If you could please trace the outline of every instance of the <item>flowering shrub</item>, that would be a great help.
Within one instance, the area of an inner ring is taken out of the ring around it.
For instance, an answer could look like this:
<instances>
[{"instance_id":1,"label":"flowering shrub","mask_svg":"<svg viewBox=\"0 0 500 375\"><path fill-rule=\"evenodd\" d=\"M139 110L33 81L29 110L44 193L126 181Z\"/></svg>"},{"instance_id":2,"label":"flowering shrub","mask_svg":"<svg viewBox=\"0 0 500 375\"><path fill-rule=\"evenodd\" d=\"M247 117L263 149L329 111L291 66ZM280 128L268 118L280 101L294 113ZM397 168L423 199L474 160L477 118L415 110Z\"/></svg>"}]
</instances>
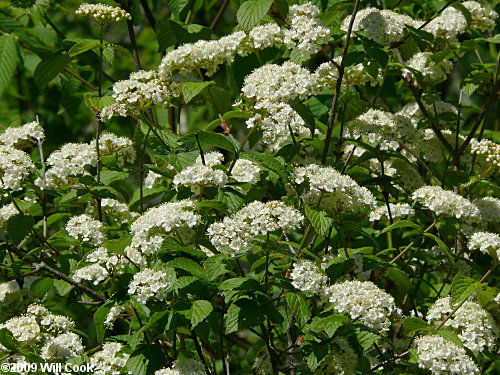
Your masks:
<instances>
[{"instance_id":1,"label":"flowering shrub","mask_svg":"<svg viewBox=\"0 0 500 375\"><path fill-rule=\"evenodd\" d=\"M0 357L3 365L53 363L90 364L96 374L172 375L263 374L493 374L497 368L499 303L498 266L500 253L500 134L498 130L500 71L498 1L312 1L278 0L216 1L124 0L84 3L78 0L13 0L0 3L0 252L2 261L0 289Z\"/></svg>"}]
</instances>

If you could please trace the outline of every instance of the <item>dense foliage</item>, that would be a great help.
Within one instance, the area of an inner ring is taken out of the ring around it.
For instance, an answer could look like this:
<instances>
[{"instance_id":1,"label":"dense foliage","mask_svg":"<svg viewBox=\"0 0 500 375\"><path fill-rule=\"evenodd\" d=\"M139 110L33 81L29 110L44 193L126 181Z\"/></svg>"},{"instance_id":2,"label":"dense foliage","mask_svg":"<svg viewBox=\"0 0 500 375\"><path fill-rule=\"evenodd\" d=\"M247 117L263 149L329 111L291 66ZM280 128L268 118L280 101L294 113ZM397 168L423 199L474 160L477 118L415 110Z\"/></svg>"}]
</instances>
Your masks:
<instances>
[{"instance_id":1,"label":"dense foliage","mask_svg":"<svg viewBox=\"0 0 500 375\"><path fill-rule=\"evenodd\" d=\"M54 373L41 364L91 365L92 369L77 368L79 373L152 375L281 374L491 374L499 372L498 349L500 224L499 145L500 35L498 1L358 0L354 1L236 0L119 0L93 4L72 0L12 0L0 2L0 255L2 259L0 291L0 355L3 373Z\"/></svg>"}]
</instances>

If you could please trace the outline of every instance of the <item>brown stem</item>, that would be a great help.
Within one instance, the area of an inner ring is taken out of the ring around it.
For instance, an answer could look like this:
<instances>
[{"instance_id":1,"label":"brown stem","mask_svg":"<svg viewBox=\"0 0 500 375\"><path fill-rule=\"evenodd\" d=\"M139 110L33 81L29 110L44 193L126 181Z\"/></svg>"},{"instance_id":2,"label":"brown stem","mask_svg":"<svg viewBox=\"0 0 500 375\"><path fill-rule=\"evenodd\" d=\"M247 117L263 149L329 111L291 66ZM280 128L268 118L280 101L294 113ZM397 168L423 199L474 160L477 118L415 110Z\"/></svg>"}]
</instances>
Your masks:
<instances>
[{"instance_id":1,"label":"brown stem","mask_svg":"<svg viewBox=\"0 0 500 375\"><path fill-rule=\"evenodd\" d=\"M388 263L392 264L393 263L403 255L409 248L415 244L415 241L413 241L403 250L394 258ZM424 230L423 233L427 233L430 230L436 225L436 221L434 221L431 225Z\"/></svg>"},{"instance_id":2,"label":"brown stem","mask_svg":"<svg viewBox=\"0 0 500 375\"><path fill-rule=\"evenodd\" d=\"M229 3L229 0L224 0L224 1L222 5L219 9L218 14L217 12L216 16L210 25L210 29L213 30L216 26L223 14L226 8Z\"/></svg>"},{"instance_id":3,"label":"brown stem","mask_svg":"<svg viewBox=\"0 0 500 375\"><path fill-rule=\"evenodd\" d=\"M44 262L41 262L33 265L36 271L45 270L61 279L83 291L97 299L102 302L106 302L106 298L92 289L82 284L78 283L59 271L51 267Z\"/></svg>"},{"instance_id":4,"label":"brown stem","mask_svg":"<svg viewBox=\"0 0 500 375\"><path fill-rule=\"evenodd\" d=\"M344 61L348 51L353 25L359 6L360 0L356 0L349 24L340 65L338 69L338 73L339 73L337 81L328 121L328 127L322 156L321 161L322 164L325 164L327 158L329 147L330 142L332 137L334 123L337 112L343 76L344 74Z\"/></svg>"}]
</instances>

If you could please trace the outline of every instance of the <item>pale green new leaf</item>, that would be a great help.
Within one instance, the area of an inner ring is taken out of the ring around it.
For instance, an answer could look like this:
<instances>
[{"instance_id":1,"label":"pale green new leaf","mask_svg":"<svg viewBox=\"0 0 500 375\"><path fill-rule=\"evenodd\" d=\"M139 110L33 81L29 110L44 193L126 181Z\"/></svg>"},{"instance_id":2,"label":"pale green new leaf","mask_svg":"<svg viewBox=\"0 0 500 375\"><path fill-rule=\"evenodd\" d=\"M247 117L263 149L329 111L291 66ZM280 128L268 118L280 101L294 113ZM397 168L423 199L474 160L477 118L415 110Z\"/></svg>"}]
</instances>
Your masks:
<instances>
[{"instance_id":1,"label":"pale green new leaf","mask_svg":"<svg viewBox=\"0 0 500 375\"><path fill-rule=\"evenodd\" d=\"M14 74L18 60L16 49L16 40L14 36L9 34L5 34L0 36L0 96L9 84Z\"/></svg>"}]
</instances>

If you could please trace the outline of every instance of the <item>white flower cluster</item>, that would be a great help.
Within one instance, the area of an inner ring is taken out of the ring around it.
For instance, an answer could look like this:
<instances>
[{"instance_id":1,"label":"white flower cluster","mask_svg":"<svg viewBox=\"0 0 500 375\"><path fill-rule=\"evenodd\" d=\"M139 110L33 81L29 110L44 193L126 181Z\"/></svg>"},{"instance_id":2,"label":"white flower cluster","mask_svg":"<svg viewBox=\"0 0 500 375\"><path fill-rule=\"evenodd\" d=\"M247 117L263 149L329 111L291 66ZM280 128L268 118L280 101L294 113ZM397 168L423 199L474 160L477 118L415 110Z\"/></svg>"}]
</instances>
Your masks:
<instances>
[{"instance_id":1,"label":"white flower cluster","mask_svg":"<svg viewBox=\"0 0 500 375\"><path fill-rule=\"evenodd\" d=\"M496 325L491 315L478 304L472 301L465 301L453 315L452 317L445 322L444 326L452 328L457 334L467 348L477 355L480 352L487 349L491 350L494 349L496 340L495 335L497 330ZM451 297L445 297L437 300L429 310L426 317L429 322L433 324L440 324L455 308L451 302Z\"/></svg>"},{"instance_id":2,"label":"white flower cluster","mask_svg":"<svg viewBox=\"0 0 500 375\"><path fill-rule=\"evenodd\" d=\"M311 297L316 294L323 296L328 285L328 278L314 262L307 260L301 260L294 264L293 269L290 274L291 282L294 287L304 292L305 296Z\"/></svg>"},{"instance_id":3,"label":"white flower cluster","mask_svg":"<svg viewBox=\"0 0 500 375\"><path fill-rule=\"evenodd\" d=\"M10 281L0 284L0 302L4 301L7 295L7 294L14 293L20 290L20 288L18 284L15 280L10 280Z\"/></svg>"},{"instance_id":4,"label":"white flower cluster","mask_svg":"<svg viewBox=\"0 0 500 375\"><path fill-rule=\"evenodd\" d=\"M0 324L0 328L4 328L10 331L15 339L19 341L27 341L37 338L36 344L43 345L41 349L41 354L42 358L52 361L57 361L66 360L73 357L78 357L82 355L84 350L80 336L68 331L74 328L74 322L63 316L53 314L43 306L35 304L28 306L26 314L12 318L4 323Z\"/></svg>"},{"instance_id":5,"label":"white flower cluster","mask_svg":"<svg viewBox=\"0 0 500 375\"><path fill-rule=\"evenodd\" d=\"M498 234L487 232L477 232L471 235L468 246L471 249L475 249L479 250L483 253L488 254L494 258L496 257L497 260L500 259L500 237Z\"/></svg>"},{"instance_id":6,"label":"white flower cluster","mask_svg":"<svg viewBox=\"0 0 500 375\"><path fill-rule=\"evenodd\" d=\"M433 34L436 39L444 39L453 42L457 41L457 35L464 33L467 28L467 20L461 11L453 7L448 7L441 13L422 29ZM481 31L492 31L495 25L495 19L499 16L493 9L486 7L475 1L466 1L462 3L471 13L472 23L470 26L476 28Z\"/></svg>"},{"instance_id":7,"label":"white flower cluster","mask_svg":"<svg viewBox=\"0 0 500 375\"><path fill-rule=\"evenodd\" d=\"M213 245L220 251L225 252L230 256L234 256L240 251L251 244L252 240L258 235L264 235L268 233L279 229L286 232L298 228L302 222L304 217L295 208L288 206L280 201L271 201L264 203L258 201L254 201L241 209L233 215L229 217L225 217L222 222L216 222L210 225L207 232Z\"/></svg>"},{"instance_id":8,"label":"white flower cluster","mask_svg":"<svg viewBox=\"0 0 500 375\"><path fill-rule=\"evenodd\" d=\"M318 52L317 44L323 44L327 43L330 35L330 30L323 26L319 18L320 12L319 8L309 2L298 5L294 5L290 6L287 18L288 28L283 29L284 44L289 48L296 48L304 60L308 59L314 53Z\"/></svg>"},{"instance_id":9,"label":"white flower cluster","mask_svg":"<svg viewBox=\"0 0 500 375\"><path fill-rule=\"evenodd\" d=\"M245 159L238 159L235 163L233 168L231 172L231 177L237 181L241 183L249 183L253 185L257 184L260 180L260 173L261 169L259 165L249 160Z\"/></svg>"},{"instance_id":10,"label":"white flower cluster","mask_svg":"<svg viewBox=\"0 0 500 375\"><path fill-rule=\"evenodd\" d=\"M443 215L455 217L467 223L480 223L482 219L479 209L466 199L450 191L447 191L438 186L425 186L418 189L413 193L411 198L415 201L420 203L432 211L439 216Z\"/></svg>"},{"instance_id":11,"label":"white flower cluster","mask_svg":"<svg viewBox=\"0 0 500 375\"><path fill-rule=\"evenodd\" d=\"M344 68L344 72L342 84L347 86L354 85L363 85L369 82L371 86L381 85L384 80L382 68L378 68L376 77L371 76L368 69L368 68L373 62L370 61L358 64ZM315 75L319 90L334 90L338 80L339 74L337 67L331 62L324 62L315 71ZM338 56L332 59L340 65L342 57Z\"/></svg>"},{"instance_id":12,"label":"white flower cluster","mask_svg":"<svg viewBox=\"0 0 500 375\"><path fill-rule=\"evenodd\" d=\"M447 126L456 125L456 121L449 122L439 117L439 115L446 112L450 112L458 116L458 109L453 105L446 102L440 101L435 101L432 105L428 105L424 103L424 106L430 114L435 115L435 111L439 120L439 124L442 126L449 125ZM421 120L425 117L422 112L419 106L416 102L410 102L405 105L401 110L397 112L400 115L407 117L412 123L416 128L420 120Z\"/></svg>"},{"instance_id":13,"label":"white flower cluster","mask_svg":"<svg viewBox=\"0 0 500 375\"><path fill-rule=\"evenodd\" d=\"M14 203L10 203L0 208L0 226L6 224L9 218L14 215L18 214L19 212L15 206Z\"/></svg>"},{"instance_id":14,"label":"white flower cluster","mask_svg":"<svg viewBox=\"0 0 500 375\"><path fill-rule=\"evenodd\" d=\"M438 335L429 335L427 336L418 337L415 341L418 357L418 363L419 367L429 370L434 375L478 375L481 373L479 369L472 359L466 353L464 349Z\"/></svg>"},{"instance_id":15,"label":"white flower cluster","mask_svg":"<svg viewBox=\"0 0 500 375\"><path fill-rule=\"evenodd\" d=\"M136 156L136 154L132 140L126 137L121 137L116 135L112 133L105 133L100 135L99 144L99 152L101 157L106 156L115 156L116 158L118 167L123 167L127 163L134 163ZM90 143L91 147L95 147L96 140L94 140Z\"/></svg>"},{"instance_id":16,"label":"white flower cluster","mask_svg":"<svg viewBox=\"0 0 500 375\"><path fill-rule=\"evenodd\" d=\"M358 357L356 353L346 339L342 337L337 337L332 341L333 347L331 353L324 358L320 363L318 367L315 371L315 374L320 375L329 375L333 374L346 375L353 375L356 371L356 365Z\"/></svg>"},{"instance_id":17,"label":"white flower cluster","mask_svg":"<svg viewBox=\"0 0 500 375\"><path fill-rule=\"evenodd\" d=\"M97 285L103 281L108 278L109 274L107 270L102 266L95 262L94 264L80 268L75 271L73 276L73 280L79 283L83 280L92 281L93 285Z\"/></svg>"},{"instance_id":18,"label":"white flower cluster","mask_svg":"<svg viewBox=\"0 0 500 375\"><path fill-rule=\"evenodd\" d=\"M23 146L28 145L32 142L42 142L45 136L43 128L41 127L39 123L35 121L25 124L20 127L10 127L6 128L4 132L0 136L0 144L11 146Z\"/></svg>"},{"instance_id":19,"label":"white flower cluster","mask_svg":"<svg viewBox=\"0 0 500 375\"><path fill-rule=\"evenodd\" d=\"M102 244L105 238L103 231L103 224L100 222L85 214L83 214L71 218L66 225L66 230L71 237L75 238L84 242L89 242L94 245L98 245Z\"/></svg>"},{"instance_id":20,"label":"white flower cluster","mask_svg":"<svg viewBox=\"0 0 500 375\"><path fill-rule=\"evenodd\" d=\"M201 156L198 157L193 165L189 166L174 176L173 183L177 190L179 185L190 187L193 193L197 194L201 194L203 188L209 186L216 186L220 188L224 187L227 182L228 178L224 171L218 169L214 169L215 166L221 165L224 156L218 152L209 152L204 155L205 164L203 164Z\"/></svg>"},{"instance_id":21,"label":"white flower cluster","mask_svg":"<svg viewBox=\"0 0 500 375\"><path fill-rule=\"evenodd\" d=\"M398 203L394 204L389 202L389 206L391 213L392 218L410 217L414 215L415 213L414 209L407 203ZM384 217L389 220L389 217L387 205L383 205L378 207L373 211L370 214L369 220L372 221L380 220L383 216Z\"/></svg>"},{"instance_id":22,"label":"white flower cluster","mask_svg":"<svg viewBox=\"0 0 500 375\"><path fill-rule=\"evenodd\" d=\"M158 72L161 79L168 79L176 69L181 73L187 73L201 69L205 69L207 77L213 75L217 70L219 65L232 62L234 58L234 54L246 35L244 31L239 31L215 40L200 40L196 42L182 45L166 54L163 58L159 66Z\"/></svg>"},{"instance_id":23,"label":"white flower cluster","mask_svg":"<svg viewBox=\"0 0 500 375\"><path fill-rule=\"evenodd\" d=\"M115 320L119 317L121 313L125 311L123 307L116 305L111 308L106 317L104 323L105 326L110 329L113 327Z\"/></svg>"},{"instance_id":24,"label":"white flower cluster","mask_svg":"<svg viewBox=\"0 0 500 375\"><path fill-rule=\"evenodd\" d=\"M104 120L108 119L116 115L125 117L130 114L138 115L151 106L165 103L181 95L182 79L174 79L170 77L164 79L160 79L157 71L139 71L131 74L128 80L123 80L116 82L113 86L113 96L116 102L102 110L100 116Z\"/></svg>"},{"instance_id":25,"label":"white flower cluster","mask_svg":"<svg viewBox=\"0 0 500 375\"><path fill-rule=\"evenodd\" d=\"M163 176L159 174L152 171L148 171L148 173L145 178L144 181L144 185L147 189L151 189L160 182L163 178Z\"/></svg>"},{"instance_id":26,"label":"white flower cluster","mask_svg":"<svg viewBox=\"0 0 500 375\"><path fill-rule=\"evenodd\" d=\"M88 174L87 168L96 166L97 160L97 156L95 148L88 144L82 143L67 143L59 150L52 152L47 159L46 163L49 168L47 170L45 174L46 183L45 184L45 188L52 189L59 187L58 186L70 183L70 176L79 176ZM43 188L43 180L39 178L34 183Z\"/></svg>"},{"instance_id":27,"label":"white flower cluster","mask_svg":"<svg viewBox=\"0 0 500 375\"><path fill-rule=\"evenodd\" d=\"M270 47L275 46L280 46L283 42L283 32L279 25L275 23L266 23L268 24L260 25L255 27L250 30L247 36L242 42L238 49L237 53L243 56L247 55L248 53L253 52Z\"/></svg>"},{"instance_id":28,"label":"white flower cluster","mask_svg":"<svg viewBox=\"0 0 500 375\"><path fill-rule=\"evenodd\" d=\"M439 62L435 62L431 60L433 53L431 52L419 52L410 58L405 64L408 67L416 70L421 73L424 78L427 78L433 81L441 81L445 80L447 75L453 68L453 64L450 60L444 59L440 60ZM413 76L413 73L409 69L403 68L403 73Z\"/></svg>"},{"instance_id":29,"label":"white flower cluster","mask_svg":"<svg viewBox=\"0 0 500 375\"><path fill-rule=\"evenodd\" d=\"M270 101L264 101L255 105L254 109L260 111L245 122L250 129L257 124L263 132L262 142L267 145L266 152L272 153L277 151L285 144L286 144L291 136L290 131L296 137L311 137L310 129L306 127L304 120L300 116L290 105L284 102L279 102L275 103Z\"/></svg>"},{"instance_id":30,"label":"white flower cluster","mask_svg":"<svg viewBox=\"0 0 500 375\"><path fill-rule=\"evenodd\" d=\"M81 15L95 20L99 25L105 25L124 20L130 20L132 19L131 15L124 10L118 7L114 7L102 4L95 4L83 3L75 12L75 14Z\"/></svg>"},{"instance_id":31,"label":"white flower cluster","mask_svg":"<svg viewBox=\"0 0 500 375\"><path fill-rule=\"evenodd\" d=\"M496 168L500 168L500 144L494 142L490 140L485 139L478 141L475 139L471 139L471 153L479 155L484 155L486 158L486 162L490 164Z\"/></svg>"},{"instance_id":32,"label":"white flower cluster","mask_svg":"<svg viewBox=\"0 0 500 375\"><path fill-rule=\"evenodd\" d=\"M359 281L355 280L334 284L328 288L327 293L329 300L337 311L348 313L353 320L360 319L366 326L383 331L388 331L391 325L390 319L401 314L400 310L395 305L394 298L383 290L378 287L371 281Z\"/></svg>"},{"instance_id":33,"label":"white flower cluster","mask_svg":"<svg viewBox=\"0 0 500 375\"><path fill-rule=\"evenodd\" d=\"M115 199L107 198L103 198L101 201L101 206L103 215L110 216L115 218L118 224L122 224L131 222L138 214L129 210L128 205L119 201ZM86 212L90 215L94 215L96 211L95 205L88 205Z\"/></svg>"},{"instance_id":34,"label":"white flower cluster","mask_svg":"<svg viewBox=\"0 0 500 375\"><path fill-rule=\"evenodd\" d=\"M318 206L324 209L338 212L355 211L359 210L365 207L376 208L376 202L374 196L368 189L357 184L351 177L342 174L331 167L325 167L315 164L311 164L304 167L296 167L291 174L291 178L295 183L300 184L304 182L308 183L309 187L303 197L308 204L314 206Z\"/></svg>"},{"instance_id":35,"label":"white flower cluster","mask_svg":"<svg viewBox=\"0 0 500 375\"><path fill-rule=\"evenodd\" d=\"M34 171L35 166L27 153L9 146L4 145L0 145L0 189L19 190L21 189L21 181L31 174L30 173Z\"/></svg>"},{"instance_id":36,"label":"white flower cluster","mask_svg":"<svg viewBox=\"0 0 500 375\"><path fill-rule=\"evenodd\" d=\"M382 150L398 150L400 142L411 139L415 136L415 128L409 119L400 115L374 109L369 110L348 123L345 130L345 137L358 138L363 137L363 140L370 145L377 146Z\"/></svg>"},{"instance_id":37,"label":"white flower cluster","mask_svg":"<svg viewBox=\"0 0 500 375\"><path fill-rule=\"evenodd\" d=\"M492 197L485 197L477 200L472 203L480 210L482 219L487 222L496 223L500 222L500 199Z\"/></svg>"},{"instance_id":38,"label":"white flower cluster","mask_svg":"<svg viewBox=\"0 0 500 375\"><path fill-rule=\"evenodd\" d=\"M283 65L271 64L267 64L254 70L252 73L245 78L242 89L242 93L246 98L255 100L258 103L264 101L278 102L282 101L287 102L297 98L302 100L306 99L317 92L317 82L313 73L299 65L290 61L286 61Z\"/></svg>"},{"instance_id":39,"label":"white flower cluster","mask_svg":"<svg viewBox=\"0 0 500 375\"><path fill-rule=\"evenodd\" d=\"M137 295L138 302L145 304L149 299L153 298L159 301L165 301L167 289L171 286L166 273L162 271L156 271L146 268L134 275L132 280L129 285L128 293Z\"/></svg>"},{"instance_id":40,"label":"white flower cluster","mask_svg":"<svg viewBox=\"0 0 500 375\"><path fill-rule=\"evenodd\" d=\"M100 351L96 352L90 359L90 363L93 367L93 373L97 375L119 375L121 372L121 370L125 365L130 355L123 352L123 345L116 342L110 343L105 343Z\"/></svg>"},{"instance_id":41,"label":"white flower cluster","mask_svg":"<svg viewBox=\"0 0 500 375\"><path fill-rule=\"evenodd\" d=\"M386 9L381 10L369 7L361 10L356 14L353 26L353 32L364 32L365 36L370 39L382 44L390 44L399 41L404 37L405 24L418 28L422 23L422 21L415 20L408 16ZM348 27L352 16L348 16L343 21L340 28L347 33Z\"/></svg>"},{"instance_id":42,"label":"white flower cluster","mask_svg":"<svg viewBox=\"0 0 500 375\"><path fill-rule=\"evenodd\" d=\"M72 332L67 332L54 337L47 341L45 345L41 348L41 357L46 360L57 361L65 361L71 358L78 357L82 356L84 353L84 349L81 338L76 334Z\"/></svg>"},{"instance_id":43,"label":"white flower cluster","mask_svg":"<svg viewBox=\"0 0 500 375\"><path fill-rule=\"evenodd\" d=\"M173 235L178 230L182 228L191 228L197 225L201 221L201 216L193 211L194 207L196 206L196 202L192 200L181 200L183 201L165 203L149 209L134 222L131 226L131 231L133 238L130 247L138 249L145 255L151 254L158 251L163 241L164 236L169 235Z\"/></svg>"},{"instance_id":44,"label":"white flower cluster","mask_svg":"<svg viewBox=\"0 0 500 375\"><path fill-rule=\"evenodd\" d=\"M185 360L175 360L170 368L166 368L158 370L153 374L155 375L205 375L205 368L203 364L197 360L193 359L187 359Z\"/></svg>"}]
</instances>

